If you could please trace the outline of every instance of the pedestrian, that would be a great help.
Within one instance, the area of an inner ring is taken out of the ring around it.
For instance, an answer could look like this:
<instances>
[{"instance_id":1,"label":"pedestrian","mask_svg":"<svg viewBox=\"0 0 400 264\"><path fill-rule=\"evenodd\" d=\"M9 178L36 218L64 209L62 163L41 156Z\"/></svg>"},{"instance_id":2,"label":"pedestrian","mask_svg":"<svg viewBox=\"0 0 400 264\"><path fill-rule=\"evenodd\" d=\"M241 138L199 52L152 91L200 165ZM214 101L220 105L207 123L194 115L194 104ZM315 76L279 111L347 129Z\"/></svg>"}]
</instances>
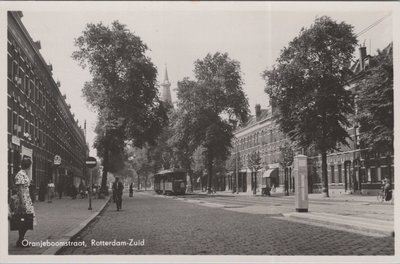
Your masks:
<instances>
[{"instance_id":1,"label":"pedestrian","mask_svg":"<svg viewBox=\"0 0 400 264\"><path fill-rule=\"evenodd\" d=\"M385 177L384 181L383 182L383 188L385 196L385 201L390 201L392 199L391 190L391 185L390 181L388 177Z\"/></svg>"},{"instance_id":2,"label":"pedestrian","mask_svg":"<svg viewBox=\"0 0 400 264\"><path fill-rule=\"evenodd\" d=\"M24 238L27 230L33 230L34 221L36 225L34 208L32 202L29 192L30 180L28 176L28 171L30 168L32 163L29 158L23 158L21 162L21 170L16 174L15 179L15 186L16 188L12 197L12 201L10 205L10 230L19 230L19 237L16 243L16 247L25 247L28 245L23 245Z\"/></svg>"},{"instance_id":3,"label":"pedestrian","mask_svg":"<svg viewBox=\"0 0 400 264\"><path fill-rule=\"evenodd\" d=\"M133 182L132 182L129 187L129 197L133 197Z\"/></svg>"},{"instance_id":4,"label":"pedestrian","mask_svg":"<svg viewBox=\"0 0 400 264\"><path fill-rule=\"evenodd\" d=\"M122 200L123 188L124 188L123 184L119 181L119 177L116 177L112 187L114 195L117 208L117 212L118 211L122 209Z\"/></svg>"},{"instance_id":5,"label":"pedestrian","mask_svg":"<svg viewBox=\"0 0 400 264\"><path fill-rule=\"evenodd\" d=\"M265 191L265 194L270 197L271 195L271 188L268 184L265 189L266 193Z\"/></svg>"},{"instance_id":6,"label":"pedestrian","mask_svg":"<svg viewBox=\"0 0 400 264\"><path fill-rule=\"evenodd\" d=\"M57 190L59 197L60 200L62 197L62 192L63 186L61 182L59 182L57 186Z\"/></svg>"},{"instance_id":7,"label":"pedestrian","mask_svg":"<svg viewBox=\"0 0 400 264\"><path fill-rule=\"evenodd\" d=\"M46 185L44 181L41 181L39 188L39 201L43 201L45 200L46 190Z\"/></svg>"},{"instance_id":8,"label":"pedestrian","mask_svg":"<svg viewBox=\"0 0 400 264\"><path fill-rule=\"evenodd\" d=\"M76 186L73 184L71 184L70 189L72 199L76 199L77 197L78 192Z\"/></svg>"},{"instance_id":9,"label":"pedestrian","mask_svg":"<svg viewBox=\"0 0 400 264\"><path fill-rule=\"evenodd\" d=\"M52 203L52 199L54 198L54 192L55 186L52 179L50 179L47 186L48 202L48 203Z\"/></svg>"},{"instance_id":10,"label":"pedestrian","mask_svg":"<svg viewBox=\"0 0 400 264\"><path fill-rule=\"evenodd\" d=\"M85 189L86 189L84 184L82 180L81 181L79 185L79 193L82 199L86 197Z\"/></svg>"}]
</instances>

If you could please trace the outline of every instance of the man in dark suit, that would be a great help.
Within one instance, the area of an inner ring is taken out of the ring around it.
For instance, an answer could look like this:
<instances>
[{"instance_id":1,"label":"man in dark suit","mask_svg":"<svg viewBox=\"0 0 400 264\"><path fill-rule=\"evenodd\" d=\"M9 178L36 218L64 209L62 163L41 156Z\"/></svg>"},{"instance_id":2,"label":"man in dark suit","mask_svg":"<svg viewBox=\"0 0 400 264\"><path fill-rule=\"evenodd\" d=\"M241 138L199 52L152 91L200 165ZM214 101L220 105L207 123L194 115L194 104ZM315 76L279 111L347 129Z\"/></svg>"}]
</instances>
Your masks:
<instances>
[{"instance_id":1,"label":"man in dark suit","mask_svg":"<svg viewBox=\"0 0 400 264\"><path fill-rule=\"evenodd\" d=\"M122 208L122 199L123 189L124 187L122 183L120 182L118 177L116 177L112 187L113 191L113 192L115 195L115 200L117 207L117 211L121 210Z\"/></svg>"}]
</instances>

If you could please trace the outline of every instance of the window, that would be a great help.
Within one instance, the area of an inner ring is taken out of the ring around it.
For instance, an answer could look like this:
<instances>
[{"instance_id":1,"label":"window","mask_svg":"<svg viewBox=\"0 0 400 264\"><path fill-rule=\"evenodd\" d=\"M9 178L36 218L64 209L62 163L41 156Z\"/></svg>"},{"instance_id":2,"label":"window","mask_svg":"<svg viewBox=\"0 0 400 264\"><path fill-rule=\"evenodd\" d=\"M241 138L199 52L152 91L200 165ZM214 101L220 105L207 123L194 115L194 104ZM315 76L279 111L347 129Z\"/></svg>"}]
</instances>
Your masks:
<instances>
[{"instance_id":1,"label":"window","mask_svg":"<svg viewBox=\"0 0 400 264\"><path fill-rule=\"evenodd\" d=\"M25 119L25 122L24 133L29 133L29 123L27 119Z\"/></svg>"},{"instance_id":2,"label":"window","mask_svg":"<svg viewBox=\"0 0 400 264\"><path fill-rule=\"evenodd\" d=\"M335 176L334 169L334 165L329 166L331 167L331 183L335 183Z\"/></svg>"},{"instance_id":3,"label":"window","mask_svg":"<svg viewBox=\"0 0 400 264\"><path fill-rule=\"evenodd\" d=\"M18 76L18 66L16 61L14 60L12 63L12 77L14 77L14 78Z\"/></svg>"},{"instance_id":4,"label":"window","mask_svg":"<svg viewBox=\"0 0 400 264\"><path fill-rule=\"evenodd\" d=\"M23 91L27 96L28 94L28 77L27 75L23 75Z\"/></svg>"},{"instance_id":5,"label":"window","mask_svg":"<svg viewBox=\"0 0 400 264\"><path fill-rule=\"evenodd\" d=\"M338 165L338 182L341 183L342 183L342 166L340 165Z\"/></svg>"},{"instance_id":6,"label":"window","mask_svg":"<svg viewBox=\"0 0 400 264\"><path fill-rule=\"evenodd\" d=\"M371 182L377 182L376 167L370 167L370 172Z\"/></svg>"},{"instance_id":7,"label":"window","mask_svg":"<svg viewBox=\"0 0 400 264\"><path fill-rule=\"evenodd\" d=\"M13 129L12 128L13 134L17 135L18 129L18 116L16 112L13 112L12 117L13 115L12 119Z\"/></svg>"},{"instance_id":8,"label":"window","mask_svg":"<svg viewBox=\"0 0 400 264\"><path fill-rule=\"evenodd\" d=\"M20 138L22 135L22 130L24 122L23 118L21 117L23 116L19 116L18 121L18 125L17 130L18 134L17 134Z\"/></svg>"},{"instance_id":9,"label":"window","mask_svg":"<svg viewBox=\"0 0 400 264\"><path fill-rule=\"evenodd\" d=\"M11 55L8 55L8 68L7 66L8 76L10 78L12 78L12 72L13 68L12 68L13 66L12 59Z\"/></svg>"},{"instance_id":10,"label":"window","mask_svg":"<svg viewBox=\"0 0 400 264\"><path fill-rule=\"evenodd\" d=\"M10 108L8 110L8 132L11 133L12 133L12 112Z\"/></svg>"}]
</instances>

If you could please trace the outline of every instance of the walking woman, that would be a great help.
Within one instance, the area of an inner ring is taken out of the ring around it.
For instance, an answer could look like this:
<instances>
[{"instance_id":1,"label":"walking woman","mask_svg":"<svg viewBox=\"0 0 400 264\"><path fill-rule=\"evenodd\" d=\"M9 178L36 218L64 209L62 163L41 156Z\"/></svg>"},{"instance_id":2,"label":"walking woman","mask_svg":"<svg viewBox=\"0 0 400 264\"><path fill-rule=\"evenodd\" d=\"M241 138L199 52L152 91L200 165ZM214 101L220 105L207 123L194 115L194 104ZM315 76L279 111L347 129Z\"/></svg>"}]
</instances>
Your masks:
<instances>
[{"instance_id":1,"label":"walking woman","mask_svg":"<svg viewBox=\"0 0 400 264\"><path fill-rule=\"evenodd\" d=\"M29 192L30 180L28 176L28 171L30 168L32 163L30 159L23 158L21 162L21 170L16 174L15 179L16 192L13 211L14 216L19 216L14 219L20 223L17 225L19 233L19 237L16 246L19 247L24 247L22 242L28 229L33 229L33 225L35 214L31 198ZM23 218L24 222L20 220Z\"/></svg>"}]
</instances>

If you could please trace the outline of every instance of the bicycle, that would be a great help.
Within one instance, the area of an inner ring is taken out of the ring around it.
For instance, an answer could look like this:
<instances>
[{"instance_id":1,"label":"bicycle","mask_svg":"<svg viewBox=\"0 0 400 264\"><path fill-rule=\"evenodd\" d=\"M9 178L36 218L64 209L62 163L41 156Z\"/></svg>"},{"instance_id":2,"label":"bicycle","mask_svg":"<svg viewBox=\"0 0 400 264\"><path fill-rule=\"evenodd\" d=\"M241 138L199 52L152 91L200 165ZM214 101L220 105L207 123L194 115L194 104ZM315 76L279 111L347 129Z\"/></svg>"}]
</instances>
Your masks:
<instances>
[{"instance_id":1,"label":"bicycle","mask_svg":"<svg viewBox=\"0 0 400 264\"><path fill-rule=\"evenodd\" d=\"M384 190L380 190L377 195L377 199L379 203L380 201L382 204L385 200L385 194Z\"/></svg>"},{"instance_id":2,"label":"bicycle","mask_svg":"<svg viewBox=\"0 0 400 264\"><path fill-rule=\"evenodd\" d=\"M380 190L378 194L377 193L377 198L378 202L382 203L387 200L386 199L385 192L384 190ZM386 201L388 202L389 202L393 203L392 190L389 190L387 194L388 195L390 199Z\"/></svg>"}]
</instances>

